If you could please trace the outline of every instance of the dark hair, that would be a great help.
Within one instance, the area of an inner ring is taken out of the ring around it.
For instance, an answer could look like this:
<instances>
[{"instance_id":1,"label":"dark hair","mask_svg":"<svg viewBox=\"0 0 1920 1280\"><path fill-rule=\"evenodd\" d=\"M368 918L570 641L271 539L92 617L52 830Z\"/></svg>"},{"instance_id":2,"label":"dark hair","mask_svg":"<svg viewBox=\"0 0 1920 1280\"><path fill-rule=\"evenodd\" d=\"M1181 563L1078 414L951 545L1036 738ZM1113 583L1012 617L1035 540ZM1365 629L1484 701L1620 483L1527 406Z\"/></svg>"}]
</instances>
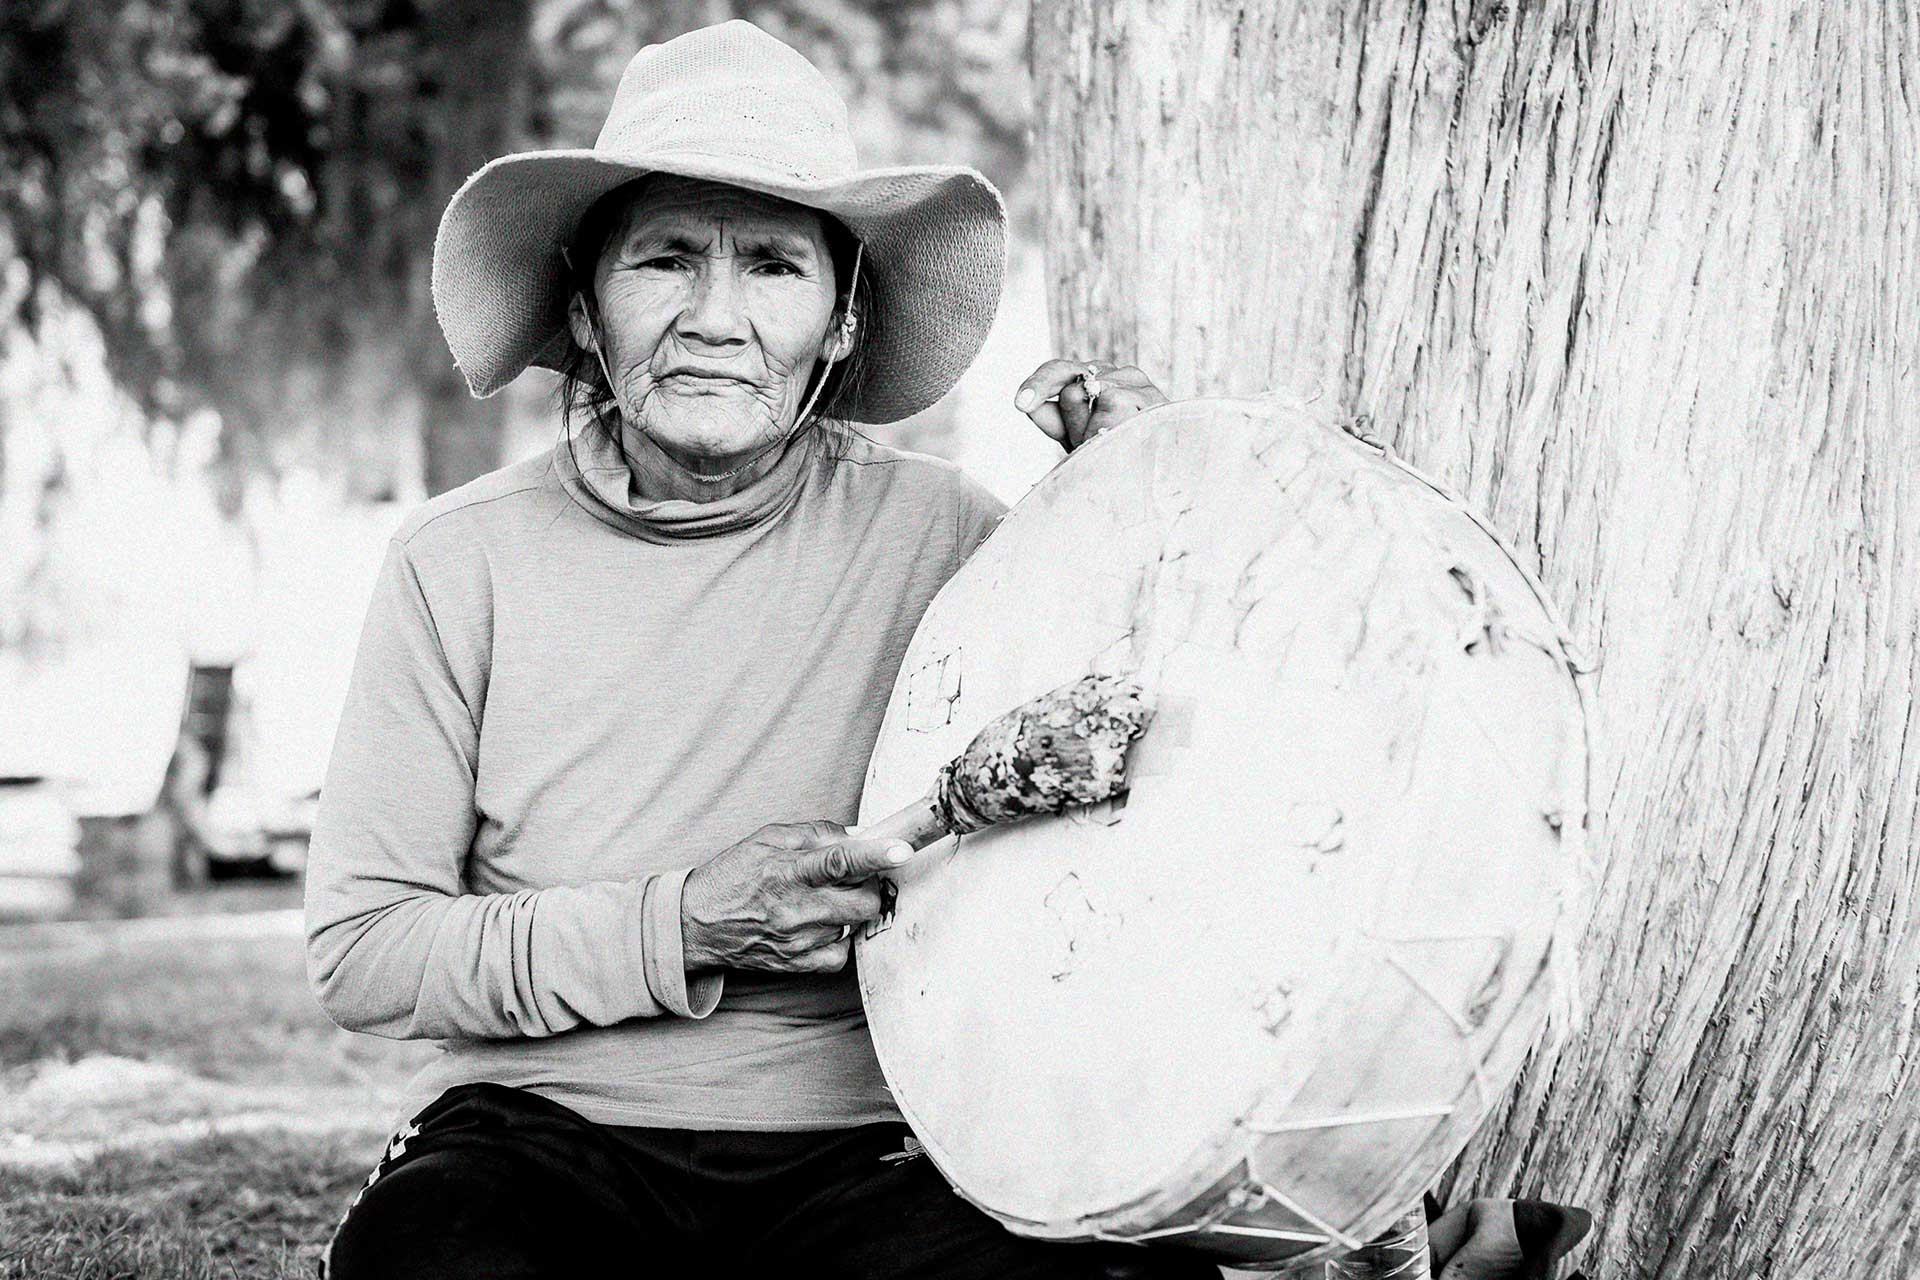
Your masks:
<instances>
[{"instance_id":1,"label":"dark hair","mask_svg":"<svg viewBox=\"0 0 1920 1280\"><path fill-rule=\"evenodd\" d=\"M857 239L844 223L824 211L814 210L821 219L838 290L836 318L851 305L858 320L852 349L827 371L812 413L812 425L798 424L796 431L812 430L819 435L825 457L838 461L857 431L838 413L847 391L866 369L869 330L873 313L868 273L863 270L858 280L852 280ZM595 354L571 342L559 369L560 379L556 393L563 435L570 450L575 414L586 413L590 428L607 432L616 450L622 450L617 413L609 414L616 401ZM576 292L593 299L594 277L601 254L625 210L654 174L647 174L620 185L598 199L582 217L566 253L565 295L570 300Z\"/></svg>"}]
</instances>

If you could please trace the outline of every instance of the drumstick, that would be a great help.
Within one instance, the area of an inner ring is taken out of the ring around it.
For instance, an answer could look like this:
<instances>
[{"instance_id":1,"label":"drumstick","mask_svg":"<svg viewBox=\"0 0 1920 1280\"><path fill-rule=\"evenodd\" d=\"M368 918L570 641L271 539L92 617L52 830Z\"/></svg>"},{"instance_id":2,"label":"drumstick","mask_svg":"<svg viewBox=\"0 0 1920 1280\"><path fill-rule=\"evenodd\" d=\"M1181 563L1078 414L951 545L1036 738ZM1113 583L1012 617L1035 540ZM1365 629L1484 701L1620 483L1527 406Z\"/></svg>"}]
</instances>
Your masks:
<instances>
[{"instance_id":1,"label":"drumstick","mask_svg":"<svg viewBox=\"0 0 1920 1280\"><path fill-rule=\"evenodd\" d=\"M1128 677L1091 675L1071 682L1003 714L982 728L959 755L941 769L929 791L921 798L857 832L863 837L902 839L918 850L950 834L965 834L1025 816L1050 813L1107 799L1126 788L1126 748L1143 732L1152 714L1144 688Z\"/></svg>"}]
</instances>

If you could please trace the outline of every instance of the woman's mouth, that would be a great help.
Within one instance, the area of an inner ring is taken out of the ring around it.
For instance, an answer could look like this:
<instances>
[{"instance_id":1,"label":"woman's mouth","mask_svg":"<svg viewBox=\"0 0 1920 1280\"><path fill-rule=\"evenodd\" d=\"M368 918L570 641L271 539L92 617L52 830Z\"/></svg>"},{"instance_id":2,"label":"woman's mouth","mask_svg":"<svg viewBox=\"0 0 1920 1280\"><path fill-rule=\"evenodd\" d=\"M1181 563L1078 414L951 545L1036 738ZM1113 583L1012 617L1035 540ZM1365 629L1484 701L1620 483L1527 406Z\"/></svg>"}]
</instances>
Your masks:
<instances>
[{"instance_id":1,"label":"woman's mouth","mask_svg":"<svg viewBox=\"0 0 1920 1280\"><path fill-rule=\"evenodd\" d=\"M681 370L669 374L661 379L663 383L680 390L699 392L719 391L734 388L744 388L749 385L746 380L729 375L686 370Z\"/></svg>"}]
</instances>

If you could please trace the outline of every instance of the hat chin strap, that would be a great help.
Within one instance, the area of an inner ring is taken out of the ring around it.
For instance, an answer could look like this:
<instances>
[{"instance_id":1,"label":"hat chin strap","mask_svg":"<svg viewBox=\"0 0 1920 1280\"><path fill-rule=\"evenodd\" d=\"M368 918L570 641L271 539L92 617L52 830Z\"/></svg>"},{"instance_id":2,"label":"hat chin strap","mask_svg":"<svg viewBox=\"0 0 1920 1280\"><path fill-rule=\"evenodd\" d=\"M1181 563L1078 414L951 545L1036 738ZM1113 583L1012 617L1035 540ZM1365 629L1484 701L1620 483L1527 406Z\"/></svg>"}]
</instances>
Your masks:
<instances>
[{"instance_id":1,"label":"hat chin strap","mask_svg":"<svg viewBox=\"0 0 1920 1280\"><path fill-rule=\"evenodd\" d=\"M742 465L724 472L708 474L683 469L688 476L699 482L715 483L734 478L747 470L772 449L785 443L804 425L835 362L846 357L856 324L852 303L857 285L864 247L863 242L856 240L856 252L850 279L847 309L843 312L839 329L841 352L834 361L821 361L808 398L795 418L793 429L756 451ZM594 335L594 354L618 407L618 393L604 354L604 344L593 308L589 306L586 313Z\"/></svg>"}]
</instances>

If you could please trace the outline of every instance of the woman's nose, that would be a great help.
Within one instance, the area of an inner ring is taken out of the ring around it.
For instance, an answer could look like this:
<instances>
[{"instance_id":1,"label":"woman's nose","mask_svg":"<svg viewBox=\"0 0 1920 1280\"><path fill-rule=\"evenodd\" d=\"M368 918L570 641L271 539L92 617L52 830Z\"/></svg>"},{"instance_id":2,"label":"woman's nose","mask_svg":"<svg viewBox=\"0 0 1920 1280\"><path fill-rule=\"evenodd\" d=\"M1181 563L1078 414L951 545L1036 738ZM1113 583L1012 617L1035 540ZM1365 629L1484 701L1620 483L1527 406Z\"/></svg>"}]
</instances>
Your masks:
<instances>
[{"instance_id":1,"label":"woman's nose","mask_svg":"<svg viewBox=\"0 0 1920 1280\"><path fill-rule=\"evenodd\" d=\"M746 341L748 328L742 307L742 292L735 280L731 262L706 260L701 263L696 273L692 295L676 326L682 336L718 346L738 345Z\"/></svg>"}]
</instances>

